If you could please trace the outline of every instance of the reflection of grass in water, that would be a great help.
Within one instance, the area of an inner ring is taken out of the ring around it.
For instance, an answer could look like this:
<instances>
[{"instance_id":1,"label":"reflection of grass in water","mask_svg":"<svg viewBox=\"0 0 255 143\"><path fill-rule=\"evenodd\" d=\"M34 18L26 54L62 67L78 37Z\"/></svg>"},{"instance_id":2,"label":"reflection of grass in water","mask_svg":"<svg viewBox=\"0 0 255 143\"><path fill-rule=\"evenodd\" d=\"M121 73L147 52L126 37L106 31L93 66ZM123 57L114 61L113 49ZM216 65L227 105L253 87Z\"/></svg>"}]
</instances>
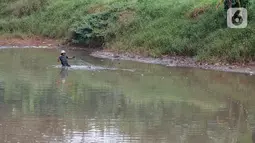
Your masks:
<instances>
[{"instance_id":1,"label":"reflection of grass in water","mask_svg":"<svg viewBox=\"0 0 255 143\"><path fill-rule=\"evenodd\" d=\"M45 115L50 114L74 118L85 115L91 118L97 117L98 123L106 122L105 119L111 119L116 118L120 120L117 124L122 131L127 133L131 131L135 133L141 132L162 130L168 133L169 129L173 128L169 123L179 124L184 123L190 123L194 118L200 122L213 118L215 112L211 111L205 112L201 111L208 108L207 105L212 109L216 109L221 106L220 101L226 101L218 96L225 96L223 93L227 91L229 95L235 92L239 94L242 92L230 91L236 86L231 84L223 86L220 81L211 82L210 74L206 72L192 71L187 72L179 70L172 70L172 74L163 74L168 71L163 68L159 75L156 73L145 73L143 77L140 72L100 71L102 72L78 71L70 71L66 81L72 83L65 95L61 94L54 80L58 77L59 69L50 68L46 70L41 70L48 64L54 63L48 59L36 60L36 62L43 65L41 68L25 66L20 64L22 60L28 61L30 57L22 56L22 53L16 55L16 59L3 64L3 74L0 75L4 80L5 84L5 96L6 100L22 100L22 112L26 114L41 115ZM0 60L8 59L14 56L4 53L2 57L0 52ZM112 92L119 89L124 92L124 96ZM236 76L229 76L231 82L237 82ZM214 96L208 89L219 92ZM48 54L41 51L39 57L43 57L44 54ZM214 86L206 87L212 83L214 83ZM162 133L162 136L167 136L167 134ZM49 58L53 56L49 54ZM205 77L208 77L207 81ZM246 88L252 91L250 88Z\"/></svg>"},{"instance_id":2,"label":"reflection of grass in water","mask_svg":"<svg viewBox=\"0 0 255 143\"><path fill-rule=\"evenodd\" d=\"M206 94L206 92L196 89L192 86L189 87L184 83L188 81L184 81L180 78L176 77L167 77L163 79L160 78L162 77L157 76L153 76L129 75L125 76L121 75L116 75L116 73L108 73L108 76L105 76L105 74L97 74L97 76L93 79L96 80L107 81L113 84L112 86L115 86L119 88L133 101L150 102L156 100L161 100L172 102L188 101L192 101L193 104L196 104L202 107L207 105L208 104L212 103L211 108L214 107L219 107L220 104L219 104L217 100L208 98ZM204 102L200 102L200 100L204 101ZM206 100L208 103L205 102Z\"/></svg>"},{"instance_id":3,"label":"reflection of grass in water","mask_svg":"<svg viewBox=\"0 0 255 143\"><path fill-rule=\"evenodd\" d=\"M161 88L164 86L169 85L168 88L172 88L172 86L179 88L192 87L190 91L198 89L199 90L204 90L204 92L211 97L216 98L220 100L225 100L226 96L234 97L238 100L251 100L251 93L255 92L253 86L254 76L249 76L237 74L229 73L214 71L209 71L186 68L185 69L175 68L166 68L161 66L148 64L137 64L133 62L125 61L119 61L121 62L116 61L112 65L122 68L134 68L141 72L140 74L144 74L148 76L146 77L151 79L151 81L145 81L143 85L153 84L159 88ZM123 79L124 77L128 80L121 80L124 81L130 81L132 86L132 79L139 82L139 79L146 79L145 77L139 76L132 77L127 74L122 74ZM167 81L166 84L159 84L166 79ZM199 98L205 98L209 96L202 96ZM154 83L159 81L158 85L154 84ZM161 80L163 76L165 79ZM243 98L244 95L247 98ZM196 96L195 94L191 96ZM172 80L167 79L173 79ZM167 83L170 82L170 84Z\"/></svg>"},{"instance_id":4,"label":"reflection of grass in water","mask_svg":"<svg viewBox=\"0 0 255 143\"><path fill-rule=\"evenodd\" d=\"M154 67L156 72L148 73L145 72L143 77L140 72L123 72L115 71L111 72L107 71L96 72L84 71L69 71L69 75L67 78L67 82L76 83L75 88L79 89L83 87L113 89L119 88L129 97L133 100L139 100L143 102L149 102L155 100L163 99L167 101L189 101L204 108L211 103L211 107L218 107L221 105L218 101L224 101L226 95L232 96L238 99L246 100L251 98L240 98L243 91L236 89L237 85L239 89L246 89L251 92L252 90L250 84L243 86L243 84L238 84L238 81L244 77L233 76L227 73L223 79L224 81L228 80L229 84L221 84L222 80L214 79L213 75L217 75L216 72L212 73L196 70L195 71L189 70L178 70L174 69L170 70L159 66L154 66L150 67L146 64L142 64L147 68L151 68ZM49 85L55 80L59 78L59 69L46 69L46 65L54 65L56 56L54 53L36 49L25 49L18 52L13 49L8 49L1 53L0 59L3 61L8 59L8 63L2 64L3 69L10 76L3 76L7 80L13 78L17 78L14 75L20 76L19 79L31 83L31 88L36 89ZM76 95L77 91L71 94ZM169 71L173 71L170 75ZM11 60L10 57L14 57ZM69 87L74 88L74 86ZM69 91L74 91L73 89ZM15 56L11 55L15 54Z\"/></svg>"},{"instance_id":5,"label":"reflection of grass in water","mask_svg":"<svg viewBox=\"0 0 255 143\"><path fill-rule=\"evenodd\" d=\"M252 77L220 72L187 69L187 71L183 70L169 70L173 72L170 75L168 69L162 68L162 70L157 70L161 74L157 77L157 73L153 74L146 73L142 76L138 73L120 72L119 75L115 73L108 73L108 77L103 74L98 74L93 80L107 81L113 84L113 86L119 87L126 95L130 97L134 100L142 100L143 102L160 99L163 99L167 101L189 101L206 108L207 104L217 108L224 104L219 103L222 102L226 102L227 96L232 97L237 100L243 101L254 101L253 97L248 94L255 92L253 86ZM167 74L162 74L165 72Z\"/></svg>"}]
</instances>

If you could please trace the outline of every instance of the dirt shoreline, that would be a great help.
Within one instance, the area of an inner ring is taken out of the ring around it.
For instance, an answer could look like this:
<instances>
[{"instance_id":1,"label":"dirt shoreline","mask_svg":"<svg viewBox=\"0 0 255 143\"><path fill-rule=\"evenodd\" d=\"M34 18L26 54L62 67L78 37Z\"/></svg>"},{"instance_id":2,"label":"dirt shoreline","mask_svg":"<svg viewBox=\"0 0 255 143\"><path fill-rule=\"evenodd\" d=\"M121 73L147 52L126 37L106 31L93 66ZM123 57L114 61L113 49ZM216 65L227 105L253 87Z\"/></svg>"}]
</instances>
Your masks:
<instances>
[{"instance_id":1,"label":"dirt shoreline","mask_svg":"<svg viewBox=\"0 0 255 143\"><path fill-rule=\"evenodd\" d=\"M12 37L0 36L0 46L3 47L9 47L16 46L14 47L19 46L21 47L26 46L38 46L36 47L43 46L54 47L58 46L61 42L60 40L50 39L37 36L31 37Z\"/></svg>"},{"instance_id":2,"label":"dirt shoreline","mask_svg":"<svg viewBox=\"0 0 255 143\"><path fill-rule=\"evenodd\" d=\"M49 39L40 37L29 37L25 38L15 37L1 37L0 35L0 49L7 48L56 48L67 47L68 49L75 50L82 50L80 49L86 50L91 52L91 56L95 57L108 59L123 60L127 60L145 63L156 64L164 65L170 67L184 67L197 68L209 70L212 70L228 72L243 73L250 75L255 75L255 63L251 63L247 65L222 65L219 63L214 64L200 63L196 62L195 59L187 57L179 57L167 56L162 58L158 58L144 57L143 56L130 53L119 53L111 51L107 51L103 50L97 51L86 48L71 47L69 46L62 45L62 41L58 40Z\"/></svg>"},{"instance_id":3,"label":"dirt shoreline","mask_svg":"<svg viewBox=\"0 0 255 143\"><path fill-rule=\"evenodd\" d=\"M169 56L162 58L158 58L144 57L142 56L129 53L122 53L120 54L115 52L103 51L95 51L90 54L91 56L101 58L117 60L127 60L145 63L156 64L165 65L163 66L172 67L181 67L198 68L207 70L211 70L227 72L242 73L250 75L255 75L255 66L251 63L248 65L222 65L219 63L214 64L200 63L196 62L195 59L187 57L177 57Z\"/></svg>"}]
</instances>

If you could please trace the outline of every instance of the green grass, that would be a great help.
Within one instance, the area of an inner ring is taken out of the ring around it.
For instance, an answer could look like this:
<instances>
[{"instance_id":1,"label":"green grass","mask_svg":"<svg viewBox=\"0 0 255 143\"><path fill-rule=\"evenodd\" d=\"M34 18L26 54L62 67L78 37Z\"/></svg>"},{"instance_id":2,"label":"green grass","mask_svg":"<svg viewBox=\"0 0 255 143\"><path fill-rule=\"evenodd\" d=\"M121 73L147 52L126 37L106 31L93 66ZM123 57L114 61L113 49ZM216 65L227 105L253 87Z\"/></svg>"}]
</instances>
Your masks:
<instances>
[{"instance_id":1,"label":"green grass","mask_svg":"<svg viewBox=\"0 0 255 143\"><path fill-rule=\"evenodd\" d=\"M193 56L200 60L216 62L220 61L229 62L247 62L255 59L255 48L253 47L255 39L254 29L255 25L254 20L255 13L254 8L254 3L251 3L248 10L249 14L249 24L247 28L243 29L231 29L227 28L224 12L223 5L218 9L215 8L217 4L217 0L181 0L177 1L171 0L160 0L156 1L152 0L110 0L108 1L100 0L22 0L0 0L0 33L5 34L23 33L25 35L37 35L51 38L66 39L68 42L85 45L98 43L100 47L104 43L104 47L121 51L145 53L151 56L159 56L167 54L172 55Z\"/></svg>"}]
</instances>

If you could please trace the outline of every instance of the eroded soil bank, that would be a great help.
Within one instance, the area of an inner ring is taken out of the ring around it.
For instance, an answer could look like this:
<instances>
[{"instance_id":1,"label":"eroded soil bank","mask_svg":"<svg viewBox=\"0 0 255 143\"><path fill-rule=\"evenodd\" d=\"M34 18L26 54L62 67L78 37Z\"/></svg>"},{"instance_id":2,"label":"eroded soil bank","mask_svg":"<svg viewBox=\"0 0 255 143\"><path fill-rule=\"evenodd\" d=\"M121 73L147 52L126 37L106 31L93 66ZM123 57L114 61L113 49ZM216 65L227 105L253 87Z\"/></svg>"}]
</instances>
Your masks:
<instances>
[{"instance_id":1,"label":"eroded soil bank","mask_svg":"<svg viewBox=\"0 0 255 143\"><path fill-rule=\"evenodd\" d=\"M60 45L61 41L56 40L52 39L45 38L37 36L31 37L12 37L0 36L0 46L5 46L9 47L13 46L17 47L16 46L24 47L22 46L39 46L37 47L42 46L55 47L59 45Z\"/></svg>"},{"instance_id":2,"label":"eroded soil bank","mask_svg":"<svg viewBox=\"0 0 255 143\"><path fill-rule=\"evenodd\" d=\"M162 58L157 58L145 57L138 55L127 53L123 54L122 52L121 54L114 52L110 51L95 51L97 52L92 52L91 55L92 56L100 58L114 59L119 60L128 60L146 63L157 64L159 64L171 67L188 67L205 69L209 70L213 70L229 72L243 73L251 75L255 75L255 63L251 63L246 65L235 64L231 65L227 64L224 65L220 63L213 64L203 63L196 62L196 60L192 58L186 57L180 57L166 56Z\"/></svg>"}]
</instances>

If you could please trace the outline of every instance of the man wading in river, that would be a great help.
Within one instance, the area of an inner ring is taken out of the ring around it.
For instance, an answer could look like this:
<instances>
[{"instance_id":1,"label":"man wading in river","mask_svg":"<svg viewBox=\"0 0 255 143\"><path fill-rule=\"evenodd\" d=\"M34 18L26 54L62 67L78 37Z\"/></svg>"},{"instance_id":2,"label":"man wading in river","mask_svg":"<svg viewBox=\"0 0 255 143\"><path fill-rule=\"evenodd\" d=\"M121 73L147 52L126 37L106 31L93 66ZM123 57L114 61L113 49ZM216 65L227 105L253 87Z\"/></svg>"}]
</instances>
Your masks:
<instances>
[{"instance_id":1,"label":"man wading in river","mask_svg":"<svg viewBox=\"0 0 255 143\"><path fill-rule=\"evenodd\" d=\"M71 58L70 58L67 56L65 51L63 50L62 50L60 55L58 59L58 62L61 62L62 66L60 73L60 77L63 84L65 83L66 79L66 78L68 75L68 70L67 72L68 68L66 67L70 67L70 66L68 62L68 59L73 59L76 57L74 56ZM59 81L56 82L59 83Z\"/></svg>"},{"instance_id":2,"label":"man wading in river","mask_svg":"<svg viewBox=\"0 0 255 143\"><path fill-rule=\"evenodd\" d=\"M70 58L67 56L65 51L63 50L62 49L61 54L58 59L58 63L60 61L62 65L62 67L70 67L69 62L68 64L68 59L73 59L76 57L74 56L71 58Z\"/></svg>"}]
</instances>

